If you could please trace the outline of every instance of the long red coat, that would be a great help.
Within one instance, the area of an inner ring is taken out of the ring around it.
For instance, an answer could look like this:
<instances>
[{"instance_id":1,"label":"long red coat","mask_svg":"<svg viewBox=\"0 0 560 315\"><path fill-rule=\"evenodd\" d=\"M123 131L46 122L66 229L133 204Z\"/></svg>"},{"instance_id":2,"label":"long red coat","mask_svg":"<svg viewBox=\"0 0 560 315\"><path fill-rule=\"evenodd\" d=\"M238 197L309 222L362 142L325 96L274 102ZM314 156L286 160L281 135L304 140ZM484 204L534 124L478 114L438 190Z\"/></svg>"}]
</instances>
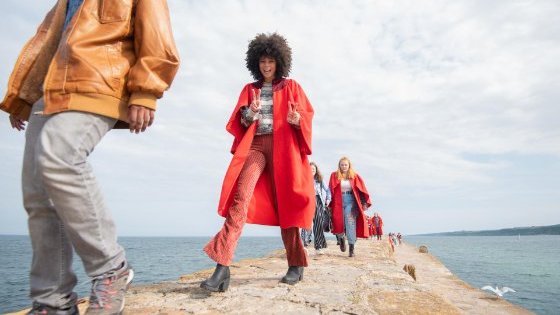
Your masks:
<instances>
[{"instance_id":1,"label":"long red coat","mask_svg":"<svg viewBox=\"0 0 560 315\"><path fill-rule=\"evenodd\" d=\"M374 230L375 230L375 235L382 235L383 233L383 221L381 217L382 216L378 216L379 220L379 228L376 227L374 223L375 223L374 217L371 218L372 225Z\"/></svg>"},{"instance_id":2,"label":"long red coat","mask_svg":"<svg viewBox=\"0 0 560 315\"><path fill-rule=\"evenodd\" d=\"M375 235L376 235L375 228L372 222L372 218L368 218L370 219L367 219L368 223L369 233L370 236Z\"/></svg>"},{"instance_id":3,"label":"long red coat","mask_svg":"<svg viewBox=\"0 0 560 315\"><path fill-rule=\"evenodd\" d=\"M367 220L361 201L359 192L363 194L366 201L367 207L371 207L371 200L363 179L356 173L355 177L350 180L351 185L354 197L357 203L359 209L356 224L356 231L357 237L364 238L369 237L369 232ZM342 198L341 181L338 180L336 172L333 172L330 177L329 184L329 189L330 187L332 197L330 206L332 210L332 216L333 226L332 233L337 234L344 233L344 215L342 205Z\"/></svg>"},{"instance_id":4,"label":"long red coat","mask_svg":"<svg viewBox=\"0 0 560 315\"><path fill-rule=\"evenodd\" d=\"M315 207L313 178L307 156L312 153L312 120L314 111L302 88L296 81L289 79L282 79L273 83L273 156L274 182L276 189L277 208L274 204L270 176L265 170L258 180L248 210L247 223L276 226L283 228L294 227L311 228ZM258 89L262 87L262 82L248 83L241 92L239 99L227 125L226 130L234 136L234 140L231 150L233 156L223 181L218 210L219 215L226 217L233 200L237 187L237 180L248 155L252 141L255 135L257 123L253 123L247 128L241 124L241 108L252 102L252 89ZM290 100L299 104L297 110L301 116L299 129L289 124L287 119Z\"/></svg>"}]
</instances>

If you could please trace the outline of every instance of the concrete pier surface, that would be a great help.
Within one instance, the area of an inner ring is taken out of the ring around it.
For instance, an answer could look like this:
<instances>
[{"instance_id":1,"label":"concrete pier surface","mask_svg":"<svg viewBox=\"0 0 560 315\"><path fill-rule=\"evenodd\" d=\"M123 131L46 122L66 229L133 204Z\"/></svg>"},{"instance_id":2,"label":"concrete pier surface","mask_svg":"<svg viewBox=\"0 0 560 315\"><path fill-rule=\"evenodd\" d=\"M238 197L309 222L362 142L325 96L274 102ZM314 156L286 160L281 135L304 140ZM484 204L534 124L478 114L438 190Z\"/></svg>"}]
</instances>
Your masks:
<instances>
[{"instance_id":1,"label":"concrete pier surface","mask_svg":"<svg viewBox=\"0 0 560 315\"><path fill-rule=\"evenodd\" d=\"M213 268L180 277L177 281L131 287L127 293L125 314L327 314L533 314L529 311L467 284L455 276L437 259L429 253L420 253L416 247L404 243L393 250L387 241L359 240L356 245L356 257L348 257L348 251L342 253L334 241L328 241L328 247L322 255L315 254L315 249L309 248L309 267L305 269L303 281L293 286L278 282L288 269L284 250L278 250L263 258L242 260L231 266L231 280L229 290L223 293L210 293L199 287L201 281L211 275ZM414 266L416 279L403 270L405 264ZM86 310L87 300L80 305L81 314Z\"/></svg>"}]
</instances>

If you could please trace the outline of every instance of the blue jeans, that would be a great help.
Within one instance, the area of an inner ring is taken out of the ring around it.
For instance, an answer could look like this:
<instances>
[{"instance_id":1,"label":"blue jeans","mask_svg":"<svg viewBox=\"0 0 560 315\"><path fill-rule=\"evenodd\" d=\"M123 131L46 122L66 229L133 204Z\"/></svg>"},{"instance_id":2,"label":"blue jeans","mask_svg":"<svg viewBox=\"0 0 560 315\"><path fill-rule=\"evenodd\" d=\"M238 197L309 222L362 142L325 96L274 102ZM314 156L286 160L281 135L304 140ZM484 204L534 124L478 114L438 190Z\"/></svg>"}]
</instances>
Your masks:
<instances>
[{"instance_id":1,"label":"blue jeans","mask_svg":"<svg viewBox=\"0 0 560 315\"><path fill-rule=\"evenodd\" d=\"M356 223L358 212L358 207L355 199L353 194L342 194L342 203L344 216L344 220L345 232L348 239L348 244L355 244L357 239L356 234Z\"/></svg>"},{"instance_id":2,"label":"blue jeans","mask_svg":"<svg viewBox=\"0 0 560 315\"><path fill-rule=\"evenodd\" d=\"M28 214L28 224L33 253L30 275L31 297L34 301L56 307L66 306L73 303L76 297L73 289L77 280L72 268L72 254L73 248L82 260L87 274L92 277L98 276L118 268L125 260L125 251L117 242L117 236L114 223L104 201L91 167L87 160L88 156L103 137L115 124L117 120L84 112L71 111L50 115L34 114L43 110L44 104L41 99L34 104L27 128L22 177L22 185L24 206Z\"/></svg>"}]
</instances>

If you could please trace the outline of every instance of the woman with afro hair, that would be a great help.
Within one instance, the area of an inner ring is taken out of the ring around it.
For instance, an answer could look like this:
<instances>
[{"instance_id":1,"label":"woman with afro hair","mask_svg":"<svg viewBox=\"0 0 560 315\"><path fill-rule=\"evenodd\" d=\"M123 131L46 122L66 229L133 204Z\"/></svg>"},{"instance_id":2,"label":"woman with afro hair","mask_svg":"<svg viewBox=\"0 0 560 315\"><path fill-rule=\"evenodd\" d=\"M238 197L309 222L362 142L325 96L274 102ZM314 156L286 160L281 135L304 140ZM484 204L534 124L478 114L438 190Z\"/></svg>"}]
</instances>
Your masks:
<instances>
[{"instance_id":1,"label":"woman with afro hair","mask_svg":"<svg viewBox=\"0 0 560 315\"><path fill-rule=\"evenodd\" d=\"M313 109L300 85L294 80L287 78L291 68L291 50L285 38L278 34L259 34L249 43L246 58L246 66L256 81L245 85L225 129L235 137L231 149L233 156L223 182L218 209L218 213L225 218L224 226L205 247L204 251L218 264L211 277L201 283L201 287L211 291L227 291L230 279L229 265L231 264L238 241L245 223L280 226L288 263L288 271L281 281L292 285L303 279L303 269L308 265L306 252L299 236L299 228L310 228L315 210L313 178L307 156L311 154L311 142Z\"/></svg>"}]
</instances>

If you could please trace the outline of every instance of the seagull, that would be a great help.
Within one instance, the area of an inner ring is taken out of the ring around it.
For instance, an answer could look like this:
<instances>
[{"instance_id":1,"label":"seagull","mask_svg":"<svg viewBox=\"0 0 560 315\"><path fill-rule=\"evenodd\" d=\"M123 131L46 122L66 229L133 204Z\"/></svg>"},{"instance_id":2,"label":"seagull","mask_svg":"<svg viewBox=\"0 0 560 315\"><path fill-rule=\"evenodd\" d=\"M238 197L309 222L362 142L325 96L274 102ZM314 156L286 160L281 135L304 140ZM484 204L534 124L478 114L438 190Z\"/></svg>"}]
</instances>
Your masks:
<instances>
[{"instance_id":1,"label":"seagull","mask_svg":"<svg viewBox=\"0 0 560 315\"><path fill-rule=\"evenodd\" d=\"M504 287L500 288L496 286L496 288L489 286L488 285L481 288L483 290L488 290L494 292L497 296L501 297L507 292L517 292L511 288L507 287Z\"/></svg>"}]
</instances>

